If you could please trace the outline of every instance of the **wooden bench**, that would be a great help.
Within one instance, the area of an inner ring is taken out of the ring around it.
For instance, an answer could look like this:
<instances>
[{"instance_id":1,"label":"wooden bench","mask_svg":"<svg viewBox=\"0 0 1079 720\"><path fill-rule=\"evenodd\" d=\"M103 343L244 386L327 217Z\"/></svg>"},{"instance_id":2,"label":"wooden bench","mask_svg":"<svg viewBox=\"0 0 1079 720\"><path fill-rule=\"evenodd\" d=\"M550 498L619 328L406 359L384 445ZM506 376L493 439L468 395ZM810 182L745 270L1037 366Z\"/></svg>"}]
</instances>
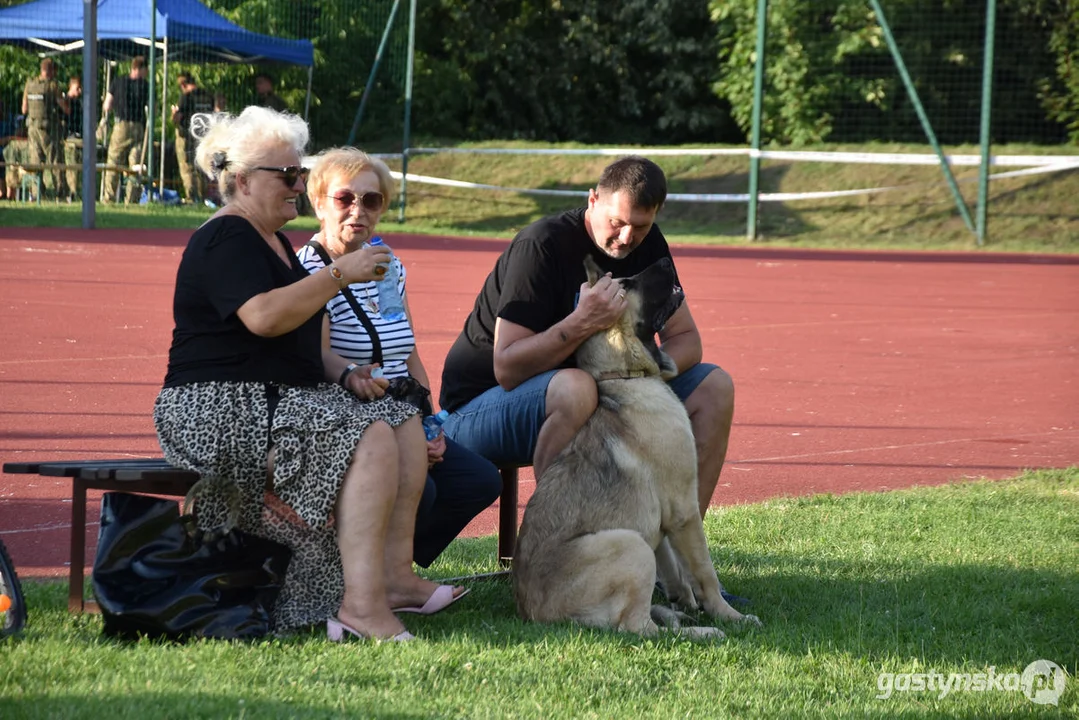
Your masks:
<instances>
[{"instance_id":1,"label":"wooden bench","mask_svg":"<svg viewBox=\"0 0 1079 720\"><path fill-rule=\"evenodd\" d=\"M172 467L162 458L135 459L12 462L3 464L3 472L11 474L35 474L48 477L67 477L72 479L72 496L68 610L75 613L96 610L96 603L84 599L86 514L87 489L96 489L184 497L199 479L197 473ZM503 482L499 511L498 540L498 558L501 565L508 566L513 556L517 530L518 466L499 467Z\"/></svg>"}]
</instances>

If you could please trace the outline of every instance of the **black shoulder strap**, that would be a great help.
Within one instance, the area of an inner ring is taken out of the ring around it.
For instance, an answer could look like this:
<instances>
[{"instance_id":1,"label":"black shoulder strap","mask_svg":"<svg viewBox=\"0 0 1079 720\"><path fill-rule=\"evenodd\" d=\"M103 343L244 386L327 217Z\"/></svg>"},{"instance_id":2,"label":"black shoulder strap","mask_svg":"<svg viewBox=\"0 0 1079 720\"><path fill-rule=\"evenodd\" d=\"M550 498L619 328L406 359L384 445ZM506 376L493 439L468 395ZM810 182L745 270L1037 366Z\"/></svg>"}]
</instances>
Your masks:
<instances>
[{"instance_id":1,"label":"black shoulder strap","mask_svg":"<svg viewBox=\"0 0 1079 720\"><path fill-rule=\"evenodd\" d=\"M380 339L373 324L356 299L350 287L346 287L340 291L350 306L357 318L363 325L371 340L372 346L372 363L377 364L381 367L383 359ZM314 249L327 268L333 262L324 248L317 240L312 239L305 244Z\"/></svg>"}]
</instances>

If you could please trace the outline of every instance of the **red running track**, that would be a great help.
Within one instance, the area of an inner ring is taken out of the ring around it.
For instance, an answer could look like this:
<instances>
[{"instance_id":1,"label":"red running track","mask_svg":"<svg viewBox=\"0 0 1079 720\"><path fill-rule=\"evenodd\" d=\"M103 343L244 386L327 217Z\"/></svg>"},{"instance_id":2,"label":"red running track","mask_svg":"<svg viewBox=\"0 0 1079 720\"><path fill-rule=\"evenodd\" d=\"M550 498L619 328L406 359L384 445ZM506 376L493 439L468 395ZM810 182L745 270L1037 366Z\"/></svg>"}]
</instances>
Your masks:
<instances>
[{"instance_id":1,"label":"red running track","mask_svg":"<svg viewBox=\"0 0 1079 720\"><path fill-rule=\"evenodd\" d=\"M1026 469L1079 465L1079 258L994 255L820 252L739 248L676 247L674 252L689 302L704 339L706 358L724 366L734 376L739 397L729 457L713 502L723 504L751 502L775 496L885 489L979 477L1004 478ZM174 273L189 231L64 230L0 228L0 461L159 455L149 414L167 363ZM437 384L443 359L504 241L389 235L408 267L410 304L415 315L422 357ZM66 574L70 511L69 480L0 474L0 534L24 577ZM470 525L468 535L494 533L496 517L492 508ZM521 509L535 481L523 471ZM98 525L90 523L87 541L92 551ZM91 496L91 518L97 515L96 494Z\"/></svg>"}]
</instances>

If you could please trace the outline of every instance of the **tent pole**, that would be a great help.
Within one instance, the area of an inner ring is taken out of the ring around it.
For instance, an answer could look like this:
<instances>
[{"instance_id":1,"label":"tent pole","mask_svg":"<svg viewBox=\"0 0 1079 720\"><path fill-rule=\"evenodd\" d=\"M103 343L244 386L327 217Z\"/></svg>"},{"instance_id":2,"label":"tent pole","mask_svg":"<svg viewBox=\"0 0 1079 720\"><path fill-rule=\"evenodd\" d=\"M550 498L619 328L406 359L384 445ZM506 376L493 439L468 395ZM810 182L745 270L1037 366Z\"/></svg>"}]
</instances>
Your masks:
<instances>
[{"instance_id":1,"label":"tent pole","mask_svg":"<svg viewBox=\"0 0 1079 720\"><path fill-rule=\"evenodd\" d=\"M309 122L309 113L312 89L313 71L313 63L308 69L308 75L307 90L304 109L304 118L305 122Z\"/></svg>"},{"instance_id":2,"label":"tent pole","mask_svg":"<svg viewBox=\"0 0 1079 720\"><path fill-rule=\"evenodd\" d=\"M168 37L166 28L166 34L163 41L162 82L161 103L162 123L160 135L161 139L160 143L161 147L159 166L160 167L158 188L159 198L163 196L165 186L164 182L166 159L166 123L165 108L167 107L168 69Z\"/></svg>"},{"instance_id":3,"label":"tent pole","mask_svg":"<svg viewBox=\"0 0 1079 720\"><path fill-rule=\"evenodd\" d=\"M97 154L96 150L97 100L97 6L96 2L87 2L84 7L83 24L83 35L84 41L82 62L83 86L86 90L83 95L82 142L82 229L94 229L96 207L95 200L97 178L96 174ZM69 188L73 194L76 188Z\"/></svg>"},{"instance_id":4,"label":"tent pole","mask_svg":"<svg viewBox=\"0 0 1079 720\"><path fill-rule=\"evenodd\" d=\"M407 64L404 115L404 131L402 149L402 174L398 223L405 223L405 212L407 201L407 182L410 134L413 75L413 61L415 42L416 10L417 0L410 0L410 9Z\"/></svg>"},{"instance_id":5,"label":"tent pole","mask_svg":"<svg viewBox=\"0 0 1079 720\"><path fill-rule=\"evenodd\" d=\"M155 119L156 45L156 0L150 0L150 17L151 23L150 32L149 87L147 117L147 126L145 136L147 146L144 150L144 156L146 163L139 178L148 178L150 187L147 191L148 201L151 197L150 193L153 188L153 178L154 154L153 147Z\"/></svg>"}]
</instances>

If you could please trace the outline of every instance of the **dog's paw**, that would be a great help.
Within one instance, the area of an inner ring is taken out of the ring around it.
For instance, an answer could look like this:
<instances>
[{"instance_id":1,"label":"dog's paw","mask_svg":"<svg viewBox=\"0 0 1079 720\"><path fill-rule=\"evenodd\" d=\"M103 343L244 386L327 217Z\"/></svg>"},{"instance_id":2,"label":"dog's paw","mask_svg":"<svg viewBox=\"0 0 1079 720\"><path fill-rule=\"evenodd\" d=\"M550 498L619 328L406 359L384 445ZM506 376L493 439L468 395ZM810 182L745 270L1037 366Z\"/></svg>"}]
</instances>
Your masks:
<instances>
[{"instance_id":1,"label":"dog's paw","mask_svg":"<svg viewBox=\"0 0 1079 720\"><path fill-rule=\"evenodd\" d=\"M652 619L658 626L669 629L678 629L682 627L684 623L688 623L693 622L693 618L685 613L679 611L673 608L661 605L652 605L650 609L650 615Z\"/></svg>"},{"instance_id":2,"label":"dog's paw","mask_svg":"<svg viewBox=\"0 0 1079 720\"><path fill-rule=\"evenodd\" d=\"M682 637L695 641L701 641L710 640L717 641L725 639L726 635L718 628L709 626L684 626L675 631Z\"/></svg>"},{"instance_id":3,"label":"dog's paw","mask_svg":"<svg viewBox=\"0 0 1079 720\"><path fill-rule=\"evenodd\" d=\"M749 614L745 614L737 621L738 623L746 626L763 627L763 623L757 616Z\"/></svg>"}]
</instances>

